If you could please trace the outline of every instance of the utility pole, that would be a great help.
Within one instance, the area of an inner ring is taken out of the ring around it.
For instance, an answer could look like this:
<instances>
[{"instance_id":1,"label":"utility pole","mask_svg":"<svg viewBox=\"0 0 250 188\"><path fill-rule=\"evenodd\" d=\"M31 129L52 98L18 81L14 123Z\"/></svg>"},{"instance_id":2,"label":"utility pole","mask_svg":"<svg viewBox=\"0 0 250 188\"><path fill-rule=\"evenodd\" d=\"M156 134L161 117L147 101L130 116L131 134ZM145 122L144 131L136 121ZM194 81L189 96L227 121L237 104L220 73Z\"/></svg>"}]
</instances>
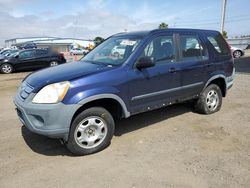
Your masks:
<instances>
[{"instance_id":1,"label":"utility pole","mask_svg":"<svg viewBox=\"0 0 250 188\"><path fill-rule=\"evenodd\" d=\"M226 6L227 0L222 0L223 2L222 10L221 19L221 29L220 27L221 34L224 30L224 26L225 18Z\"/></svg>"}]
</instances>

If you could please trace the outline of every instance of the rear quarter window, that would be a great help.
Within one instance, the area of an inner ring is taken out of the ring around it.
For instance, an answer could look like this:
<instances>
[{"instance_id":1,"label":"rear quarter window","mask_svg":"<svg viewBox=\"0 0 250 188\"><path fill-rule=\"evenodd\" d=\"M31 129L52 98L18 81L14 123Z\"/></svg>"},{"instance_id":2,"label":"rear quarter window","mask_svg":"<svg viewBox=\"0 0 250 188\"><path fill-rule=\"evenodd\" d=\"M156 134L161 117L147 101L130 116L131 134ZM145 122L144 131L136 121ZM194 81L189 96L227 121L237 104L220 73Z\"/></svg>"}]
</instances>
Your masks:
<instances>
[{"instance_id":1,"label":"rear quarter window","mask_svg":"<svg viewBox=\"0 0 250 188\"><path fill-rule=\"evenodd\" d=\"M182 61L199 60L203 60L208 59L208 56L206 48L203 45L199 39L200 38L196 35L182 35L181 33L180 37L180 41L181 59Z\"/></svg>"},{"instance_id":2,"label":"rear quarter window","mask_svg":"<svg viewBox=\"0 0 250 188\"><path fill-rule=\"evenodd\" d=\"M225 40L224 39L220 34L216 34L216 35L207 36L208 41L210 42L219 55L230 55L230 51L228 46Z\"/></svg>"}]
</instances>

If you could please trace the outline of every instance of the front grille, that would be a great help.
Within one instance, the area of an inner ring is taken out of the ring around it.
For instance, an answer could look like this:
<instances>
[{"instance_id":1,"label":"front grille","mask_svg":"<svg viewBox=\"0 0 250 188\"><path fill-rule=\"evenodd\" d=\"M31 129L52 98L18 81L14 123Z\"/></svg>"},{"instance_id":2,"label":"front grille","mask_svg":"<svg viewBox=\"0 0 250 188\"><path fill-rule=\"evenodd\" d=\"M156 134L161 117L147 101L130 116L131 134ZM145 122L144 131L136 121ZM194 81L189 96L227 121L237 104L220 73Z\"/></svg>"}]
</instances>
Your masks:
<instances>
[{"instance_id":1,"label":"front grille","mask_svg":"<svg viewBox=\"0 0 250 188\"><path fill-rule=\"evenodd\" d=\"M27 83L25 82L24 81L21 85L20 89L19 94L21 98L21 99L25 100L33 90L34 88Z\"/></svg>"}]
</instances>

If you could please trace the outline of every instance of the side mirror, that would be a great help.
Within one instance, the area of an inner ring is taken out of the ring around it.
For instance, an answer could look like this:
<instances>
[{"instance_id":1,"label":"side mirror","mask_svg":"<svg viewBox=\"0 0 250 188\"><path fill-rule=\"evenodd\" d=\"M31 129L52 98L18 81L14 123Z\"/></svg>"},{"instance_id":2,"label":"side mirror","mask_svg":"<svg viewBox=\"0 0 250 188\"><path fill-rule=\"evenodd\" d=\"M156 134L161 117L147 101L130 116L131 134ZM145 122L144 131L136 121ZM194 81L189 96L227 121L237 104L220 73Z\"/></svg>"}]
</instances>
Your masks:
<instances>
[{"instance_id":1,"label":"side mirror","mask_svg":"<svg viewBox=\"0 0 250 188\"><path fill-rule=\"evenodd\" d=\"M155 66L155 64L150 57L142 57L137 61L136 66L136 68L140 70L141 69L147 68Z\"/></svg>"},{"instance_id":2,"label":"side mirror","mask_svg":"<svg viewBox=\"0 0 250 188\"><path fill-rule=\"evenodd\" d=\"M19 58L19 55L16 55L15 58Z\"/></svg>"}]
</instances>

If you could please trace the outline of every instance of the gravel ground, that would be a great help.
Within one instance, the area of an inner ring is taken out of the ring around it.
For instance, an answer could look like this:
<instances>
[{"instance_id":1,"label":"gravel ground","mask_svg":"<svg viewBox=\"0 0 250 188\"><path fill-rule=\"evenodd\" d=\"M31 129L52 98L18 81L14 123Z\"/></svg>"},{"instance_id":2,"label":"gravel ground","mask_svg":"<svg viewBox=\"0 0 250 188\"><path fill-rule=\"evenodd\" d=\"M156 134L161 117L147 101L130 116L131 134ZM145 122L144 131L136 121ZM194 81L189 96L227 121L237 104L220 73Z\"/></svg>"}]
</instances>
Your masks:
<instances>
[{"instance_id":1,"label":"gravel ground","mask_svg":"<svg viewBox=\"0 0 250 188\"><path fill-rule=\"evenodd\" d=\"M134 116L126 120L118 121L114 138L110 146L103 151L93 155L78 157L74 157L58 141L34 134L21 125L15 112L12 100L18 85L27 73L17 73L10 75L0 75L0 173L0 187L76 187L174 187L225 188L250 188L250 78L250 74L237 74L233 88L229 91L228 96L224 98L221 111L212 115L200 115L193 112L189 104L179 104L155 111Z\"/></svg>"}]
</instances>

